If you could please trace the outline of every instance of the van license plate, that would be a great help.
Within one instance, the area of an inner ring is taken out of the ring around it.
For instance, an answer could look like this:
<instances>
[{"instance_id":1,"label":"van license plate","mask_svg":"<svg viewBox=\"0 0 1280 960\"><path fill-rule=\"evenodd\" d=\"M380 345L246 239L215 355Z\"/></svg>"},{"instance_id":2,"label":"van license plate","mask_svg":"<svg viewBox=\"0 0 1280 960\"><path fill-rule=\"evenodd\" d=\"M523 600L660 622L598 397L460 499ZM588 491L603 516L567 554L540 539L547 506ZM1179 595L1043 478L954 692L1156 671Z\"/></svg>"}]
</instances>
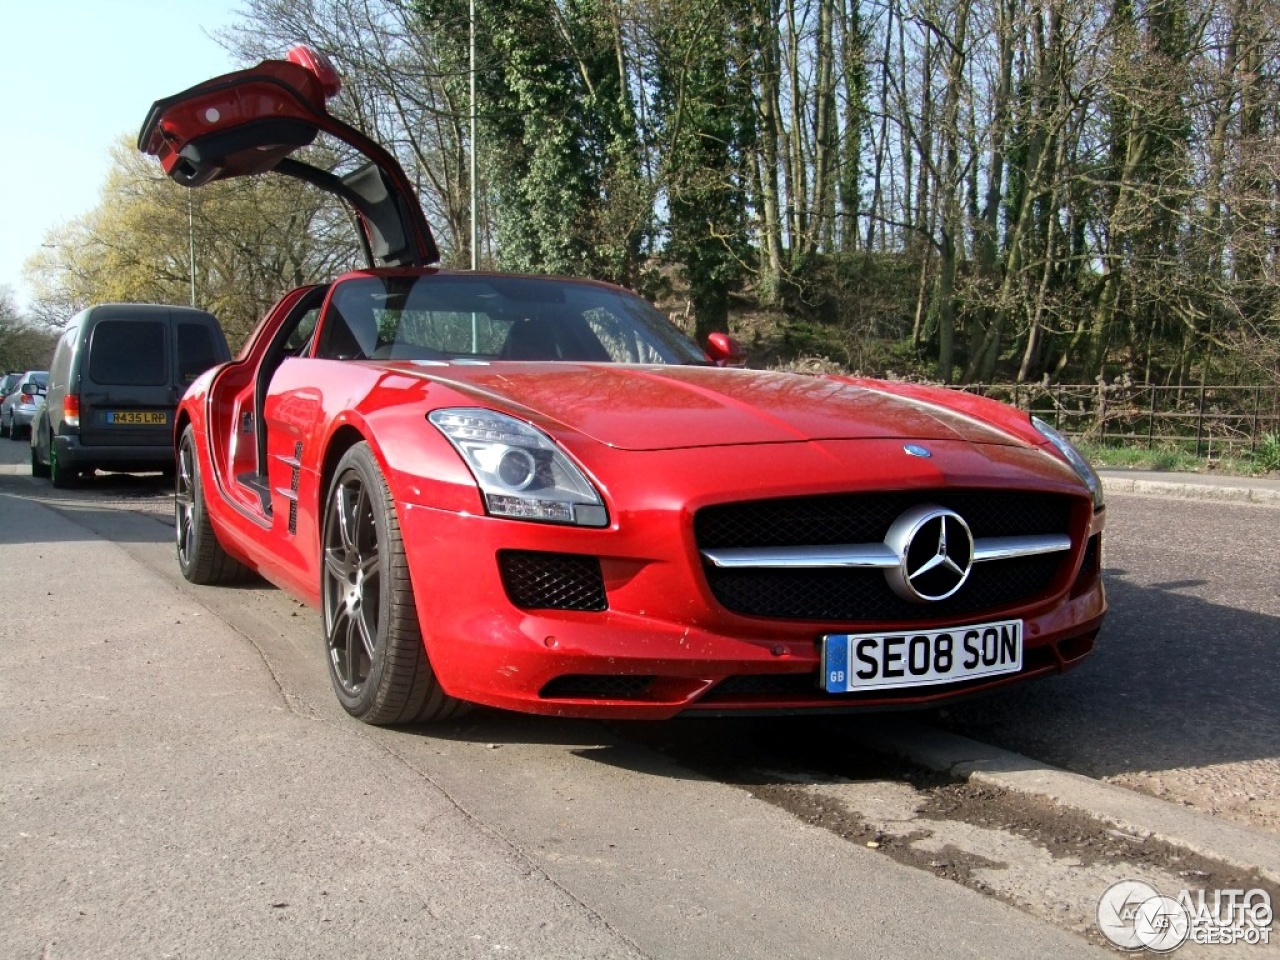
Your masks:
<instances>
[{"instance_id":1,"label":"van license plate","mask_svg":"<svg viewBox=\"0 0 1280 960\"><path fill-rule=\"evenodd\" d=\"M865 690L904 688L937 684L1018 672L1022 668L1023 626L1021 619L962 626L940 630L854 635L828 635L822 638L823 688L832 694Z\"/></svg>"},{"instance_id":2,"label":"van license plate","mask_svg":"<svg viewBox=\"0 0 1280 960\"><path fill-rule=\"evenodd\" d=\"M164 411L106 411L104 415L105 422L110 425L130 426L137 425L166 425L168 421L168 414Z\"/></svg>"}]
</instances>

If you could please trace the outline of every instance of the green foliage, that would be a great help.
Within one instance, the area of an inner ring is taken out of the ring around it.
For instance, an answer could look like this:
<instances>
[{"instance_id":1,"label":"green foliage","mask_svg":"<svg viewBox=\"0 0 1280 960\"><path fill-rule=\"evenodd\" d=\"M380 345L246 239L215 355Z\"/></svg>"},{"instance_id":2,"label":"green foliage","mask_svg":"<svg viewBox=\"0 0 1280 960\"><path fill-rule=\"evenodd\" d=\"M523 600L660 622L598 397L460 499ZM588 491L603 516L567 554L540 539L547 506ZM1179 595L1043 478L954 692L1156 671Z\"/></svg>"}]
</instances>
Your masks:
<instances>
[{"instance_id":1,"label":"green foliage","mask_svg":"<svg viewBox=\"0 0 1280 960\"><path fill-rule=\"evenodd\" d=\"M1272 433L1264 436L1253 454L1253 460L1258 470L1265 472L1280 472L1280 433Z\"/></svg>"},{"instance_id":2,"label":"green foliage","mask_svg":"<svg viewBox=\"0 0 1280 960\"><path fill-rule=\"evenodd\" d=\"M1231 476L1248 476L1280 470L1280 444L1270 444L1266 438L1252 456L1246 451L1226 456L1196 456L1193 450L1187 450L1175 445L1162 445L1152 449L1136 446L1101 445L1076 440L1076 446L1095 467L1166 472L1199 473L1211 472Z\"/></svg>"},{"instance_id":3,"label":"green foliage","mask_svg":"<svg viewBox=\"0 0 1280 960\"><path fill-rule=\"evenodd\" d=\"M9 371L25 371L31 369L44 369L48 365L56 338L56 332L25 316L19 310L11 290L6 286L0 286L0 376Z\"/></svg>"},{"instance_id":4,"label":"green foliage","mask_svg":"<svg viewBox=\"0 0 1280 960\"><path fill-rule=\"evenodd\" d=\"M750 55L739 45L743 35L734 29L735 17L745 18L745 4L722 0L700 6L695 14L671 3L654 34L659 60L655 80L655 107L659 114L658 132L666 146L664 183L668 213L668 259L679 265L695 315L695 336L700 340L713 330L728 331L729 295L747 275L752 255L747 241L744 183L744 148L755 137L751 115L743 109L752 87L744 69Z\"/></svg>"},{"instance_id":5,"label":"green foliage","mask_svg":"<svg viewBox=\"0 0 1280 960\"><path fill-rule=\"evenodd\" d=\"M585 275L628 283L635 282L640 248L653 203L640 178L638 136L630 92L617 55L621 40L609 0L577 0L563 4L547 0L477 3L477 97L493 224L501 267L518 271ZM425 24L466 22L455 0L421 0L416 9ZM435 42L450 51L449 62L466 65L466 34L433 32Z\"/></svg>"},{"instance_id":6,"label":"green foliage","mask_svg":"<svg viewBox=\"0 0 1280 960\"><path fill-rule=\"evenodd\" d=\"M1113 444L1104 445L1077 440L1076 444L1084 456L1095 466L1155 471L1176 471L1191 472L1204 467L1206 461L1173 446L1162 446L1154 448L1118 446Z\"/></svg>"}]
</instances>

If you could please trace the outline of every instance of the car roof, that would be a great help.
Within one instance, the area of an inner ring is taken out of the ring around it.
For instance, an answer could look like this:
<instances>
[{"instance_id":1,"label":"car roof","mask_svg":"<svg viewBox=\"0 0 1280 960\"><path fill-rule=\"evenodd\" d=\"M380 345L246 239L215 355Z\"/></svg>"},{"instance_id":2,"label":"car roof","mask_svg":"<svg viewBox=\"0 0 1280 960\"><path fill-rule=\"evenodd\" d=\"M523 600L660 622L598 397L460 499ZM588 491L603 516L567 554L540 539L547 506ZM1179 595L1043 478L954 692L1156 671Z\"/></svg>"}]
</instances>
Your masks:
<instances>
[{"instance_id":1,"label":"car roof","mask_svg":"<svg viewBox=\"0 0 1280 960\"><path fill-rule=\"evenodd\" d=\"M107 303L92 306L85 312L95 319L144 318L164 318L172 315L193 318L212 318L212 314L200 309L187 306L138 303Z\"/></svg>"}]
</instances>

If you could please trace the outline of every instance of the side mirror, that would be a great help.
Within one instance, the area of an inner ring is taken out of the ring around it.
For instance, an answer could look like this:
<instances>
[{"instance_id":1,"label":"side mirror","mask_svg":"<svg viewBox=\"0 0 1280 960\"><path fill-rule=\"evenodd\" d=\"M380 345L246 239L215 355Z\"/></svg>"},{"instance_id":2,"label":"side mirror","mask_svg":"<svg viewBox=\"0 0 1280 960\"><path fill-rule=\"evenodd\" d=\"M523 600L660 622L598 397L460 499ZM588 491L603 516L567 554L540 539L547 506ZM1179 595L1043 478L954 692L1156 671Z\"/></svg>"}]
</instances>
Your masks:
<instances>
[{"instance_id":1,"label":"side mirror","mask_svg":"<svg viewBox=\"0 0 1280 960\"><path fill-rule=\"evenodd\" d=\"M742 367L746 366L747 356L746 351L742 344L728 334L721 332L713 332L708 337L706 348L707 357L717 366L724 367Z\"/></svg>"}]
</instances>

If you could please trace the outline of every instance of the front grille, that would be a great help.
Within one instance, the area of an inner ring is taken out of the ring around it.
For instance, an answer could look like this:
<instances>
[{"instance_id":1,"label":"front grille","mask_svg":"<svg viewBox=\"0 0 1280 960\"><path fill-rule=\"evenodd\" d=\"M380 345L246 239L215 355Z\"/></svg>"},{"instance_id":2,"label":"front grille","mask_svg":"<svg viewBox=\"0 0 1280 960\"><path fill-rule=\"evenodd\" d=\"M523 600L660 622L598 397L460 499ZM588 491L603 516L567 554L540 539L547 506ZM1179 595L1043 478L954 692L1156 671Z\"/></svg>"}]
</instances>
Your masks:
<instances>
[{"instance_id":1,"label":"front grille","mask_svg":"<svg viewBox=\"0 0 1280 960\"><path fill-rule=\"evenodd\" d=\"M722 505L702 509L695 517L695 533L699 549L751 547L819 546L881 542L896 518L913 506L930 502L963 515L975 538L1070 532L1072 498L1062 496L988 491L925 491L803 498ZM845 621L907 621L964 616L1027 602L1046 593L1070 556L1068 551L975 564L962 590L947 600L926 604L910 603L891 591L881 570L835 569L704 568L712 594L725 608L743 615L773 618Z\"/></svg>"},{"instance_id":2,"label":"front grille","mask_svg":"<svg viewBox=\"0 0 1280 960\"><path fill-rule=\"evenodd\" d=\"M544 552L505 550L498 553L499 570L504 587L511 602L520 608L580 611L604 611L608 605L599 560L593 556Z\"/></svg>"},{"instance_id":3,"label":"front grille","mask_svg":"<svg viewBox=\"0 0 1280 960\"><path fill-rule=\"evenodd\" d=\"M555 678L545 685L539 695L546 699L581 699L630 700L643 699L654 677L646 675L633 676L615 675L591 675L571 674Z\"/></svg>"},{"instance_id":4,"label":"front grille","mask_svg":"<svg viewBox=\"0 0 1280 960\"><path fill-rule=\"evenodd\" d=\"M965 585L954 597L923 605L906 601L891 591L881 570L805 569L798 570L705 568L708 581L715 598L729 610L749 616L838 621L908 621L965 615L1016 604L1049 590L1066 554L1059 553L975 564Z\"/></svg>"},{"instance_id":5,"label":"front grille","mask_svg":"<svg viewBox=\"0 0 1280 960\"><path fill-rule=\"evenodd\" d=\"M695 535L700 549L778 546L831 545L882 541L894 520L909 508L926 502L954 510L965 518L975 538L1066 532L1070 524L1072 498L1045 494L992 491L952 491L940 490L847 495L756 501L712 506L700 510L695 517Z\"/></svg>"}]
</instances>

